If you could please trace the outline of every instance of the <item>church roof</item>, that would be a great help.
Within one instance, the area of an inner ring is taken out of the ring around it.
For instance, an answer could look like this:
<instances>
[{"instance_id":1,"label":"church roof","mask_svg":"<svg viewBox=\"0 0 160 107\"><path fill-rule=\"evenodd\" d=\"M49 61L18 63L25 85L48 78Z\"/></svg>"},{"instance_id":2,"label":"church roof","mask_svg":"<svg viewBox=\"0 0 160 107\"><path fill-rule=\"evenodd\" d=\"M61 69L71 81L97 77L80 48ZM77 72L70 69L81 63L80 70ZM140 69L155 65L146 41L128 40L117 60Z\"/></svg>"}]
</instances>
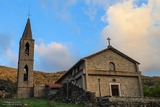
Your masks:
<instances>
[{"instance_id":1,"label":"church roof","mask_svg":"<svg viewBox=\"0 0 160 107\"><path fill-rule=\"evenodd\" d=\"M28 18L24 31L22 37L22 39L32 39L32 33L31 28L30 19Z\"/></svg>"},{"instance_id":2,"label":"church roof","mask_svg":"<svg viewBox=\"0 0 160 107\"><path fill-rule=\"evenodd\" d=\"M62 85L53 83L50 83L46 84L48 87L53 88L58 88L62 87Z\"/></svg>"},{"instance_id":3,"label":"church roof","mask_svg":"<svg viewBox=\"0 0 160 107\"><path fill-rule=\"evenodd\" d=\"M135 60L121 52L110 45L107 47L107 48L95 53L81 59L87 59L91 57L101 53L108 50L111 50L116 53L120 55L121 56L122 56L132 62L140 64L139 62Z\"/></svg>"}]
</instances>

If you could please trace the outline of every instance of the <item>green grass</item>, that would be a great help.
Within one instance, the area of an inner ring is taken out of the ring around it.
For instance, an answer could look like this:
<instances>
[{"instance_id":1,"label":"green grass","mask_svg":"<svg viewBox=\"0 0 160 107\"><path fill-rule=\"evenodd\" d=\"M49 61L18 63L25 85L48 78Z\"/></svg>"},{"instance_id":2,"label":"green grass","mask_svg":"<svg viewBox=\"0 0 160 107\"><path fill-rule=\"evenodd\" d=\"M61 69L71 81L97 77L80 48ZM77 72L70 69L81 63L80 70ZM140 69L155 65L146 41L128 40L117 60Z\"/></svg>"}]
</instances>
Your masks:
<instances>
[{"instance_id":1,"label":"green grass","mask_svg":"<svg viewBox=\"0 0 160 107\"><path fill-rule=\"evenodd\" d=\"M61 103L57 102L44 99L0 99L0 107L87 107L82 105L69 104Z\"/></svg>"}]
</instances>

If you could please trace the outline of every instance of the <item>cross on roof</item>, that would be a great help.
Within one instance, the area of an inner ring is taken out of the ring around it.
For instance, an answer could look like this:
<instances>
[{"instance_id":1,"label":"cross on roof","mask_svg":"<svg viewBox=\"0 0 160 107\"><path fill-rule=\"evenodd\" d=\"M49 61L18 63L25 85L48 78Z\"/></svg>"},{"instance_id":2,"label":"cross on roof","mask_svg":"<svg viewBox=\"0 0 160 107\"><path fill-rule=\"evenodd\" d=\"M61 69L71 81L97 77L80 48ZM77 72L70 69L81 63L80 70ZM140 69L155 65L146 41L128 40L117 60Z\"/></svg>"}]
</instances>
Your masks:
<instances>
[{"instance_id":1,"label":"cross on roof","mask_svg":"<svg viewBox=\"0 0 160 107\"><path fill-rule=\"evenodd\" d=\"M108 39L108 44L110 47L110 40L111 40L108 36L107 41Z\"/></svg>"},{"instance_id":2,"label":"cross on roof","mask_svg":"<svg viewBox=\"0 0 160 107\"><path fill-rule=\"evenodd\" d=\"M30 12L30 7L29 5L28 15L27 13L28 17L29 19L31 15Z\"/></svg>"}]
</instances>

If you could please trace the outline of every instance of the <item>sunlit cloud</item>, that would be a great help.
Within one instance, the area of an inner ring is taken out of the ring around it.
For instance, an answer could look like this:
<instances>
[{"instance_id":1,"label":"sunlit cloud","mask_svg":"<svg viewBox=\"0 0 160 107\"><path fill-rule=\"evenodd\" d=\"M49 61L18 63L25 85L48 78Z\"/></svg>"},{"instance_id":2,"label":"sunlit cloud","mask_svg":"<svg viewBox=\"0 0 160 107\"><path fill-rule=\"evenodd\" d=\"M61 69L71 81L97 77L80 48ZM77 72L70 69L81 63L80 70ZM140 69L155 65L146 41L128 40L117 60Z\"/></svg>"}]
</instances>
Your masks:
<instances>
[{"instance_id":1,"label":"sunlit cloud","mask_svg":"<svg viewBox=\"0 0 160 107\"><path fill-rule=\"evenodd\" d=\"M158 0L149 0L147 4L143 4L140 6L136 6L136 5L133 0L128 0L130 1L125 1L120 3L116 3L116 4L111 6L107 9L106 10L106 15L102 17L103 21L105 21L110 25L106 25L106 26L103 31L103 37L104 39L108 37L109 35L112 39L112 45L120 50L125 53L139 61L141 63L140 67L143 72L150 70L155 70L160 71L160 56L159 58L160 52L160 46L159 42L160 38L160 24L159 26L160 20L160 1Z\"/></svg>"},{"instance_id":2,"label":"sunlit cloud","mask_svg":"<svg viewBox=\"0 0 160 107\"><path fill-rule=\"evenodd\" d=\"M72 55L68 47L63 44L58 43L54 42L51 43L46 45L44 43L40 43L38 46L36 43L35 47L35 51L38 55L38 60L36 60L36 63L38 63L40 68L40 69L51 72L52 71L68 70L75 62L75 58L74 55Z\"/></svg>"},{"instance_id":3,"label":"sunlit cloud","mask_svg":"<svg viewBox=\"0 0 160 107\"><path fill-rule=\"evenodd\" d=\"M99 12L100 9L101 11L104 10L113 5L116 3L121 2L126 0L85 0L85 2L87 6L84 10L84 14L86 14L92 22L93 21L94 21L96 17L98 12Z\"/></svg>"}]
</instances>

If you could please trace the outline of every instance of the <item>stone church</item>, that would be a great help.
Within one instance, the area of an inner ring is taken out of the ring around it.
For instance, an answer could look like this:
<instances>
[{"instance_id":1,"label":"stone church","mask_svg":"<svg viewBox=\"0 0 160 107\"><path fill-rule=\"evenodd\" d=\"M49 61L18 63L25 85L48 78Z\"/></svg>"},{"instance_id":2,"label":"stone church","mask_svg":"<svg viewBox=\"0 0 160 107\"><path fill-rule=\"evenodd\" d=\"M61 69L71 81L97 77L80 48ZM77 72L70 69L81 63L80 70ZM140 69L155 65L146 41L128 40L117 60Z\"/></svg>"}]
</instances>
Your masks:
<instances>
[{"instance_id":1,"label":"stone church","mask_svg":"<svg viewBox=\"0 0 160 107\"><path fill-rule=\"evenodd\" d=\"M139 65L140 63L121 52L113 47L109 44L107 48L91 55L83 58L81 59L68 70L60 79L56 81L54 86L61 85L73 81L82 88L86 91L94 92L97 97L106 96L132 97L141 97L143 96L141 79L141 73L139 70ZM42 93L42 89L44 91L46 87L42 86L38 86L33 83L33 75L34 47L34 40L32 37L31 27L30 23L30 19L28 19L27 22L24 32L20 41L19 51L18 72L17 79L18 77L17 93L17 97L20 98L28 98L36 96L36 92Z\"/></svg>"},{"instance_id":2,"label":"stone church","mask_svg":"<svg viewBox=\"0 0 160 107\"><path fill-rule=\"evenodd\" d=\"M108 48L105 49L89 56L85 57L81 59L73 66L69 69L67 73L62 76L56 83L63 84L70 81L74 81L87 91L95 92L96 96L111 96L130 97L141 97L143 96L141 78L141 74L139 70L139 62L138 62L124 54L116 49L109 45Z\"/></svg>"}]
</instances>

